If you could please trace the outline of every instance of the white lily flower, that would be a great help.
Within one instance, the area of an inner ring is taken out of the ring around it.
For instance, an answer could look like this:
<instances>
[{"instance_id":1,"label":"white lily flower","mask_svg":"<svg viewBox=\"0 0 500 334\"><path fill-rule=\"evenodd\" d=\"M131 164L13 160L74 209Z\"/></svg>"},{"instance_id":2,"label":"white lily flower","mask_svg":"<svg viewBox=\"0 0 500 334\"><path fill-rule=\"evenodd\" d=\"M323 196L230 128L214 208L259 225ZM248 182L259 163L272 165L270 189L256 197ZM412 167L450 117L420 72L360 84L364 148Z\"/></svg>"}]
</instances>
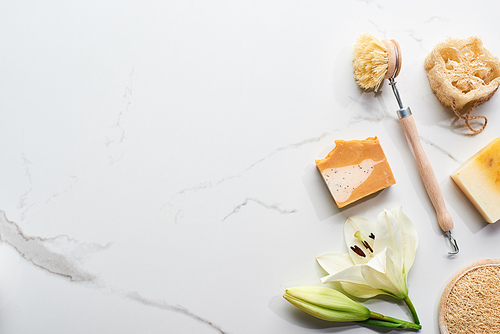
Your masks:
<instances>
[{"instance_id":1,"label":"white lily flower","mask_svg":"<svg viewBox=\"0 0 500 334\"><path fill-rule=\"evenodd\" d=\"M349 250L347 254L337 254L333 253L321 255L317 258L318 264L329 274L321 279L325 282L340 282L344 290L351 295L362 298L368 298L381 294L387 294L406 301L417 321L417 317L408 295L407 275L414 261L416 251L418 244L418 239L416 231L411 221L400 207L389 210L385 210L379 214L375 223L361 217L349 217L344 224L344 237Z\"/></svg>"}]
</instances>

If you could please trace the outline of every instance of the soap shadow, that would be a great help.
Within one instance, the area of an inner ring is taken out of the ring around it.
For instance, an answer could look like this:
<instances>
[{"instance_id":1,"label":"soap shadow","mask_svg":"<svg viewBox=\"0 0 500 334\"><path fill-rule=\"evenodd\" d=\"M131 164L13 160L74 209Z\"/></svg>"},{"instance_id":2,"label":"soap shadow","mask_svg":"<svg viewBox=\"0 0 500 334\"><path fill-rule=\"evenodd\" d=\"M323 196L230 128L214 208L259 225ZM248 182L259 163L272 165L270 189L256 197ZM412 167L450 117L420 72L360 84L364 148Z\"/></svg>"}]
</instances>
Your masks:
<instances>
[{"instance_id":1,"label":"soap shadow","mask_svg":"<svg viewBox=\"0 0 500 334\"><path fill-rule=\"evenodd\" d=\"M473 234L476 234L489 225L480 214L472 203L466 196L458 186L455 182L450 181L451 185L449 195L455 197L452 203L458 203L457 207L454 207L461 219Z\"/></svg>"},{"instance_id":2,"label":"soap shadow","mask_svg":"<svg viewBox=\"0 0 500 334\"><path fill-rule=\"evenodd\" d=\"M302 179L305 188L317 216L320 221L336 215L341 211L337 206L316 166L314 165L310 165L305 169Z\"/></svg>"}]
</instances>

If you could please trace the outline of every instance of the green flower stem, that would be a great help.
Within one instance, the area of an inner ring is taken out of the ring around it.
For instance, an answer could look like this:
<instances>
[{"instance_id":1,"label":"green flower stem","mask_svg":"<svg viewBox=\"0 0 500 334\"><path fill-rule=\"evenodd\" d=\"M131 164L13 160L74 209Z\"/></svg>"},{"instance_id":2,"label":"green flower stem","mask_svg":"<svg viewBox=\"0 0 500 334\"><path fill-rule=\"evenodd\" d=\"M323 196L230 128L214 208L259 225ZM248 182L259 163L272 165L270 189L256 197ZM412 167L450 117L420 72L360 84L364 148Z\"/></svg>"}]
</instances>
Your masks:
<instances>
[{"instance_id":1,"label":"green flower stem","mask_svg":"<svg viewBox=\"0 0 500 334\"><path fill-rule=\"evenodd\" d=\"M406 297L404 300L404 301L410 310L414 319L414 321L416 324L420 324L420 322L415 308L409 297Z\"/></svg>"},{"instance_id":2,"label":"green flower stem","mask_svg":"<svg viewBox=\"0 0 500 334\"><path fill-rule=\"evenodd\" d=\"M393 328L405 328L420 329L423 327L419 324L417 324L398 319L380 314L379 313L371 312L370 319L366 320L366 323L382 327Z\"/></svg>"}]
</instances>

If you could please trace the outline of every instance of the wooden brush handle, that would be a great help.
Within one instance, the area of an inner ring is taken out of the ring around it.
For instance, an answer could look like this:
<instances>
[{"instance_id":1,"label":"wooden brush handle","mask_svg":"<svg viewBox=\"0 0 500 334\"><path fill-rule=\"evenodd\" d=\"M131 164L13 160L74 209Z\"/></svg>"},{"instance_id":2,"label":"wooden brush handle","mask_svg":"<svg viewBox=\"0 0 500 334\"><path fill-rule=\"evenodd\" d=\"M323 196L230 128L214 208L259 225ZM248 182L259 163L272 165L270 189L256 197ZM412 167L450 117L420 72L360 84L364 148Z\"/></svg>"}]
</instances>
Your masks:
<instances>
[{"instance_id":1,"label":"wooden brush handle","mask_svg":"<svg viewBox=\"0 0 500 334\"><path fill-rule=\"evenodd\" d=\"M445 207L445 203L437 180L431 165L424 151L420 141L414 119L412 115L410 115L400 119L400 122L409 141L412 147L417 163L423 183L436 212L439 225L444 232L450 231L453 227L453 222L451 216Z\"/></svg>"}]
</instances>

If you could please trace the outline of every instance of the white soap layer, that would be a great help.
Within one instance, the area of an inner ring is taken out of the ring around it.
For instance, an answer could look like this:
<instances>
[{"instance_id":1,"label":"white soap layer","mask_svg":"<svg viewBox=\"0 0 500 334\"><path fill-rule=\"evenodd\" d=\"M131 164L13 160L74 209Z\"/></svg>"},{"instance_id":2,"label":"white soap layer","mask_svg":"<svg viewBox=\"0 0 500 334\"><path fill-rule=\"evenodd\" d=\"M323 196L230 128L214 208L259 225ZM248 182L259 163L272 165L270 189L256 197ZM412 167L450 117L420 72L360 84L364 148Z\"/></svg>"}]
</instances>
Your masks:
<instances>
[{"instance_id":1,"label":"white soap layer","mask_svg":"<svg viewBox=\"0 0 500 334\"><path fill-rule=\"evenodd\" d=\"M373 171L375 165L383 161L376 162L371 159L366 159L359 164L346 166L338 168L331 168L325 169L322 173L324 179L331 193L337 202L340 203L347 201L350 197L354 189L355 189L366 181Z\"/></svg>"}]
</instances>

